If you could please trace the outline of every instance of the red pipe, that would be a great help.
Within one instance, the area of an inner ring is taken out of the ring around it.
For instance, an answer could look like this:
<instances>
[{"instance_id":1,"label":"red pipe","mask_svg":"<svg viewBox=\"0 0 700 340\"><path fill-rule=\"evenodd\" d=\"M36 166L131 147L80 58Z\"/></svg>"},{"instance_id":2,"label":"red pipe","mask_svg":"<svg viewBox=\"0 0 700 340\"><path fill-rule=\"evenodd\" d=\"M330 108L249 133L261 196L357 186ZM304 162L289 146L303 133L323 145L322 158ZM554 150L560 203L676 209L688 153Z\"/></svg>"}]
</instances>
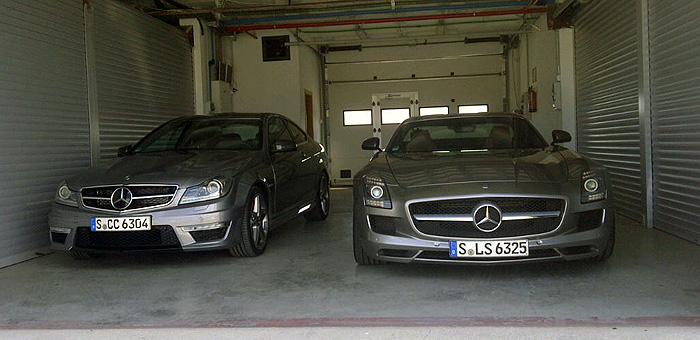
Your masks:
<instances>
[{"instance_id":1,"label":"red pipe","mask_svg":"<svg viewBox=\"0 0 700 340\"><path fill-rule=\"evenodd\" d=\"M433 15L413 16L390 18L363 19L339 21L309 22L303 23L276 24L244 26L229 26L224 28L230 32L242 32L256 30L281 29L317 27L334 26L351 25L370 24L396 22L415 21L443 19L492 16L511 15L520 15L528 13L543 13L548 10L545 8L535 8L524 11L522 9L514 10L490 11Z\"/></svg>"}]
</instances>

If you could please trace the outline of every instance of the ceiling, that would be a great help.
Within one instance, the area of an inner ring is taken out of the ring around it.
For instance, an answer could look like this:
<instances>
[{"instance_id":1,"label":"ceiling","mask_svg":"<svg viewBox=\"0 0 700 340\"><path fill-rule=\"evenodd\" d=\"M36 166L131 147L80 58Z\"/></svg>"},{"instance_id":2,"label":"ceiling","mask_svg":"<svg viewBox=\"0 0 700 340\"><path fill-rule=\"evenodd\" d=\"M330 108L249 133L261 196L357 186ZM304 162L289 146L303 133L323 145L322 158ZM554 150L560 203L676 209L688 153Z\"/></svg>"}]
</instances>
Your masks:
<instances>
[{"instance_id":1,"label":"ceiling","mask_svg":"<svg viewBox=\"0 0 700 340\"><path fill-rule=\"evenodd\" d=\"M532 25L536 19L546 11L547 0L532 0L524 1L502 0L441 1L417 0L236 0L121 0L142 11L172 24L177 24L178 19L196 17L208 25L217 27L221 33L232 34L246 33L254 36L256 31L276 28L288 29L308 43L329 44L345 44L357 41L365 42L398 39L412 39L416 40L491 37L541 28Z\"/></svg>"}]
</instances>

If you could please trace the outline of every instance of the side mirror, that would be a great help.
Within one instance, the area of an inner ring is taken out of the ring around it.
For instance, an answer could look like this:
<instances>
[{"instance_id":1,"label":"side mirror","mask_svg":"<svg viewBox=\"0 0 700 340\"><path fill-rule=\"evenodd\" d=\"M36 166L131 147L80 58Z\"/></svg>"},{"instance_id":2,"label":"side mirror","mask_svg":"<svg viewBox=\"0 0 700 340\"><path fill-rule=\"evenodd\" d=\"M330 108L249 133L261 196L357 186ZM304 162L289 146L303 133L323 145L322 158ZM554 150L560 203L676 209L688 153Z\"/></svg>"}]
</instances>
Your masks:
<instances>
[{"instance_id":1,"label":"side mirror","mask_svg":"<svg viewBox=\"0 0 700 340\"><path fill-rule=\"evenodd\" d=\"M120 147L117 152L117 157L123 157L129 154L129 153L132 149L132 145L128 145L126 146Z\"/></svg>"},{"instance_id":2,"label":"side mirror","mask_svg":"<svg viewBox=\"0 0 700 340\"><path fill-rule=\"evenodd\" d=\"M572 139L571 135L567 132L562 130L553 130L552 133L552 145L562 143L570 142Z\"/></svg>"},{"instance_id":3,"label":"side mirror","mask_svg":"<svg viewBox=\"0 0 700 340\"><path fill-rule=\"evenodd\" d=\"M362 150L378 151L382 151L380 147L379 146L380 141L378 137L373 137L365 140L362 144Z\"/></svg>"},{"instance_id":4,"label":"side mirror","mask_svg":"<svg viewBox=\"0 0 700 340\"><path fill-rule=\"evenodd\" d=\"M288 140L277 140L271 147L271 153L289 152L297 150L297 147L294 141Z\"/></svg>"}]
</instances>

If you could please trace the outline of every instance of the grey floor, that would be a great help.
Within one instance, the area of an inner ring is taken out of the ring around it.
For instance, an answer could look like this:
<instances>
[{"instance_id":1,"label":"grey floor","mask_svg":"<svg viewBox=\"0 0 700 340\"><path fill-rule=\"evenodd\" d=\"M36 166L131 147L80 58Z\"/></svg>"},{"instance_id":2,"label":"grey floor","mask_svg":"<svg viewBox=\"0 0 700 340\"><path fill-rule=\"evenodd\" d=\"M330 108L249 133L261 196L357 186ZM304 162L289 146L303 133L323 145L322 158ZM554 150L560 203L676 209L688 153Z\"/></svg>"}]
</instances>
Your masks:
<instances>
[{"instance_id":1,"label":"grey floor","mask_svg":"<svg viewBox=\"0 0 700 340\"><path fill-rule=\"evenodd\" d=\"M493 267L407 265L357 266L352 257L351 232L351 202L349 189L334 189L332 193L332 214L325 222L309 223L297 219L272 232L265 255L256 258L236 259L223 252L121 255L78 261L62 253L56 253L0 270L0 329L53 328L204 327L250 326L267 327L400 326L560 326L564 327L603 326L688 326L700 327L700 246L654 230L645 229L632 221L619 217L616 253L606 264L564 263Z\"/></svg>"}]
</instances>

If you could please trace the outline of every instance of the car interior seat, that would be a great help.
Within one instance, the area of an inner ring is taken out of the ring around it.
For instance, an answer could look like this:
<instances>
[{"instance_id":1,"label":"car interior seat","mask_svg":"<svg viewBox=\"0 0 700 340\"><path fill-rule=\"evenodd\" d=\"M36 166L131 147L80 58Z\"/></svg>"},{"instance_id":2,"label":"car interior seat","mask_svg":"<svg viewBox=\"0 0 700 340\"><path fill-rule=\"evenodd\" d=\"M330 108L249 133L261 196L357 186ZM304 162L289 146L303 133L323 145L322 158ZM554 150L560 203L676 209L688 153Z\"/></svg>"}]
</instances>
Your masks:
<instances>
[{"instance_id":1,"label":"car interior seat","mask_svg":"<svg viewBox=\"0 0 700 340\"><path fill-rule=\"evenodd\" d=\"M430 132L427 130L418 129L411 132L411 140L406 146L406 150L409 152L431 152L436 149L436 145L432 138L431 139Z\"/></svg>"},{"instance_id":2,"label":"car interior seat","mask_svg":"<svg viewBox=\"0 0 700 340\"><path fill-rule=\"evenodd\" d=\"M512 147L513 142L509 127L498 125L493 127L485 143L485 149L508 149Z\"/></svg>"}]
</instances>

